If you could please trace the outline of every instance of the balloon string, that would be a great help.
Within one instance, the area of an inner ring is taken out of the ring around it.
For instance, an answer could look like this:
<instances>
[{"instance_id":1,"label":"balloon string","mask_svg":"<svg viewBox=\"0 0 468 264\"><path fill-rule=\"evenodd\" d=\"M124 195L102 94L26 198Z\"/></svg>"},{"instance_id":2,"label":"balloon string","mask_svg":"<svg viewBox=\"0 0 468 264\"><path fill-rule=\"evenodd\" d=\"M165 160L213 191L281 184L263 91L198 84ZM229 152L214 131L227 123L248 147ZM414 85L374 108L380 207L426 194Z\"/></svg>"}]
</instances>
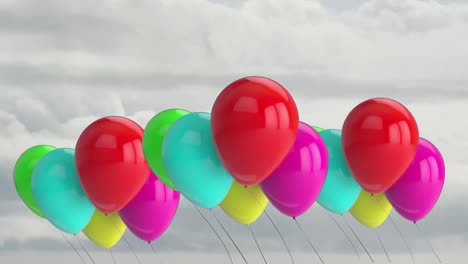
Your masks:
<instances>
[{"instance_id":1,"label":"balloon string","mask_svg":"<svg viewBox=\"0 0 468 264\"><path fill-rule=\"evenodd\" d=\"M246 264L248 264L248 262L240 249L233 239L227 231L226 229L219 219L214 211L211 211L214 217L218 223L224 231L225 233L233 244L243 259Z\"/></svg>"},{"instance_id":2,"label":"balloon string","mask_svg":"<svg viewBox=\"0 0 468 264\"><path fill-rule=\"evenodd\" d=\"M281 239L287 250L292 263L293 264L295 264L292 254L289 247L286 242L284 237L277 226L276 225L273 220L268 213L266 209L264 210L265 214L268 218L271 223L274 227L281 238Z\"/></svg>"},{"instance_id":3,"label":"balloon string","mask_svg":"<svg viewBox=\"0 0 468 264\"><path fill-rule=\"evenodd\" d=\"M389 219L390 219L392 224L398 232L402 238L404 243L410 254L412 259L413 263L415 263L415 259L412 251L407 241L407 240L401 231L396 224L391 215L389 215Z\"/></svg>"},{"instance_id":4,"label":"balloon string","mask_svg":"<svg viewBox=\"0 0 468 264\"><path fill-rule=\"evenodd\" d=\"M254 233L250 225L248 225L248 229L249 229L251 234L261 255L265 264L269 264L268 263L262 250Z\"/></svg>"},{"instance_id":5,"label":"balloon string","mask_svg":"<svg viewBox=\"0 0 468 264\"><path fill-rule=\"evenodd\" d=\"M350 244L351 244L353 248L358 259L359 262L360 260L360 256L356 246L354 244L349 236L345 231L334 217L329 213L329 216L339 228L345 236Z\"/></svg>"},{"instance_id":6,"label":"balloon string","mask_svg":"<svg viewBox=\"0 0 468 264\"><path fill-rule=\"evenodd\" d=\"M108 249L108 251L113 261L113 264L117 264L117 263L112 253L111 249Z\"/></svg>"},{"instance_id":7,"label":"balloon string","mask_svg":"<svg viewBox=\"0 0 468 264\"><path fill-rule=\"evenodd\" d=\"M378 239L386 255L389 262L391 263L391 260L387 251L387 249L386 249L382 239L377 229L375 229L375 232ZM392 210L391 207L388 211L384 209L384 205L383 205L381 200L377 198L377 199L374 200L377 201L382 206L378 207L386 214L390 216L391 210Z\"/></svg>"},{"instance_id":8,"label":"balloon string","mask_svg":"<svg viewBox=\"0 0 468 264\"><path fill-rule=\"evenodd\" d=\"M151 244L150 242L149 244L153 253L158 257L159 257L160 261L158 262L162 263L163 261L162 262L162 257L157 252L153 246L152 242Z\"/></svg>"},{"instance_id":9,"label":"balloon string","mask_svg":"<svg viewBox=\"0 0 468 264\"><path fill-rule=\"evenodd\" d=\"M372 262L373 263L375 263L374 260L368 250L365 246L363 242L361 240L357 235L353 228L349 224L344 216L345 222L345 223L347 226L351 231L358 241L365 251L368 256Z\"/></svg>"},{"instance_id":10,"label":"balloon string","mask_svg":"<svg viewBox=\"0 0 468 264\"><path fill-rule=\"evenodd\" d=\"M381 210L388 214L388 217L390 220L395 229L397 230L405 245L407 249L411 256L413 263L415 263L415 259L412 251L409 245L407 240L399 228L396 224L396 223L393 219L390 213L392 212L385 211L383 208L385 206L383 205L381 200L379 199L375 199L380 203L381 207L380 206Z\"/></svg>"},{"instance_id":11,"label":"balloon string","mask_svg":"<svg viewBox=\"0 0 468 264\"><path fill-rule=\"evenodd\" d=\"M192 206L196 209L199 214L205 221L210 227L212 230L216 235L222 244L229 257L231 264L233 264L234 263L231 255L225 243L222 239L218 232L216 230L206 217L202 214L200 210L196 205L192 204Z\"/></svg>"},{"instance_id":12,"label":"balloon string","mask_svg":"<svg viewBox=\"0 0 468 264\"><path fill-rule=\"evenodd\" d=\"M79 237L77 236L79 235L75 235L75 238L78 242L80 246L85 252L86 254L92 262L92 263L96 264L94 260L89 253L82 243Z\"/></svg>"},{"instance_id":13,"label":"balloon string","mask_svg":"<svg viewBox=\"0 0 468 264\"><path fill-rule=\"evenodd\" d=\"M288 252L289 256L291 260L292 264L295 264L292 254L288 245L287 244L285 239L279 229L274 222L272 218L267 211L266 207L263 211L279 235ZM249 193L251 197L253 197L257 204L261 209L263 209L258 200L256 196L251 193L250 188L248 192Z\"/></svg>"},{"instance_id":14,"label":"balloon string","mask_svg":"<svg viewBox=\"0 0 468 264\"><path fill-rule=\"evenodd\" d=\"M299 228L303 235L306 239L308 243L320 260L322 264L324 264L324 262L321 256L316 249L305 232L304 231L300 224L297 220L298 219L294 219L294 220L296 223L298 227Z\"/></svg>"},{"instance_id":15,"label":"balloon string","mask_svg":"<svg viewBox=\"0 0 468 264\"><path fill-rule=\"evenodd\" d=\"M124 240L124 241L132 252L136 259L137 259L138 263L142 264L142 263L136 253L133 248L129 242L125 237L126 236L122 236L122 237Z\"/></svg>"},{"instance_id":16,"label":"balloon string","mask_svg":"<svg viewBox=\"0 0 468 264\"><path fill-rule=\"evenodd\" d=\"M119 229L113 221L110 221L116 229L120 234L121 236L122 234L122 238L131 251L135 257L137 259L138 263L142 264L142 262L141 262L133 248L129 242L125 237L125 232L123 232L120 230Z\"/></svg>"},{"instance_id":17,"label":"balloon string","mask_svg":"<svg viewBox=\"0 0 468 264\"><path fill-rule=\"evenodd\" d=\"M158 255L158 254L154 248L152 243L149 243L150 246L152 251L153 251L154 254Z\"/></svg>"},{"instance_id":18,"label":"balloon string","mask_svg":"<svg viewBox=\"0 0 468 264\"><path fill-rule=\"evenodd\" d=\"M420 233L424 238L429 245L434 255L438 260L439 263L443 263L442 262L439 256L436 252L432 244L426 237L417 223L415 223L415 224L417 228Z\"/></svg>"},{"instance_id":19,"label":"balloon string","mask_svg":"<svg viewBox=\"0 0 468 264\"><path fill-rule=\"evenodd\" d=\"M62 236L74 251L80 258L83 263L86 264L86 262L78 251L73 245L71 242L71 241L68 240L64 234L61 234Z\"/></svg>"},{"instance_id":20,"label":"balloon string","mask_svg":"<svg viewBox=\"0 0 468 264\"><path fill-rule=\"evenodd\" d=\"M374 229L376 234L381 246L382 246L382 247L389 262L390 264L391 262L391 260L387 251L382 240L378 230L376 229Z\"/></svg>"}]
</instances>

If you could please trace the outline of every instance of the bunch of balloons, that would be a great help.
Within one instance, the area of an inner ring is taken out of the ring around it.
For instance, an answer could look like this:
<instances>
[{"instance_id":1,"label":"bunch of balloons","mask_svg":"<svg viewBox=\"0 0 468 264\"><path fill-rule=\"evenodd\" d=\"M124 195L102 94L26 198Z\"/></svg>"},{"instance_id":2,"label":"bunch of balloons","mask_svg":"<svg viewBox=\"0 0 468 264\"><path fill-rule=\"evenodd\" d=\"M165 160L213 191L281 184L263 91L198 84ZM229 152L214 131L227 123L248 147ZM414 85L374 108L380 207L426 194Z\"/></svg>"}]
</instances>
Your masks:
<instances>
[{"instance_id":1,"label":"bunch of balloons","mask_svg":"<svg viewBox=\"0 0 468 264\"><path fill-rule=\"evenodd\" d=\"M145 129L127 118L114 116L102 118L89 125L81 134L74 149L40 145L30 148L19 157L14 170L14 180L18 194L35 214L46 219L59 229L67 233L75 234L82 231L92 241L103 248L110 248L120 240L127 228L141 240L151 242L160 237L169 227L177 211L181 194L196 206L210 209L219 205L230 217L240 223L249 225L259 218L269 202L284 215L294 218L301 216L316 202L331 213L342 214L348 211L362 224L372 228L380 227L394 207L402 217L415 222L425 217L433 208L441 193L445 176L444 162L438 149L426 139L420 138L417 123L408 109L394 100L383 98L370 99L356 106L348 115L341 130L313 127L299 120L298 110L292 97L282 85L270 79L262 77L246 77L231 83L219 94L210 113L192 112L181 109L169 109L159 113L150 120Z\"/></svg>"}]
</instances>

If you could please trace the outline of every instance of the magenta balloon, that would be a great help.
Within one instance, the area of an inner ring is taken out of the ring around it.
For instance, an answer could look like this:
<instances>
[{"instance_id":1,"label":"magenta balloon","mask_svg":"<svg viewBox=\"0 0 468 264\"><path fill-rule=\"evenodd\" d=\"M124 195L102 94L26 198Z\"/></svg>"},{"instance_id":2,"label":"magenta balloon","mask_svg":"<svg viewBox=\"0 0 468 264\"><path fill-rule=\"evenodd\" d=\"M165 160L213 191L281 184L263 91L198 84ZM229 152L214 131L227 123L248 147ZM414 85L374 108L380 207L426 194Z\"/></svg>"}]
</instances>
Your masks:
<instances>
[{"instance_id":1,"label":"magenta balloon","mask_svg":"<svg viewBox=\"0 0 468 264\"><path fill-rule=\"evenodd\" d=\"M328 158L327 149L325 143L318 132L308 125L300 122L295 142L292 148L286 157L276 170L260 184L263 191L275 208L284 214L296 218L308 210L316 200L320 192L325 181L328 167Z\"/></svg>"},{"instance_id":2,"label":"magenta balloon","mask_svg":"<svg viewBox=\"0 0 468 264\"><path fill-rule=\"evenodd\" d=\"M169 227L176 213L178 207L180 196L179 192L175 191L168 187L152 173L143 187L130 203L123 208L119 213L122 219L132 233L142 240L150 242L160 237Z\"/></svg>"},{"instance_id":3,"label":"magenta balloon","mask_svg":"<svg viewBox=\"0 0 468 264\"><path fill-rule=\"evenodd\" d=\"M420 138L417 152L413 161L406 171L395 184L390 187L385 193L388 199L398 213L405 218L411 221L416 222L422 219L432 210L439 198L445 181L445 167L443 157L437 148L430 141Z\"/></svg>"}]
</instances>

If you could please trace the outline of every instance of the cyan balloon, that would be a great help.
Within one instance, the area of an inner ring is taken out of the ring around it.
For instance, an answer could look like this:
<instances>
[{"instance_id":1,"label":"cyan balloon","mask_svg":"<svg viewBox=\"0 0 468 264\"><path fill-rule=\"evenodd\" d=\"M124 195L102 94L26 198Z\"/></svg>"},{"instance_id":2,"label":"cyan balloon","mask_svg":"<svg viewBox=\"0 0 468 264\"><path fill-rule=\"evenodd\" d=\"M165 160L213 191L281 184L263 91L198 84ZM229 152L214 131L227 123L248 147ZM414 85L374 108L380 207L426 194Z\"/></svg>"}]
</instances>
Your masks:
<instances>
[{"instance_id":1,"label":"cyan balloon","mask_svg":"<svg viewBox=\"0 0 468 264\"><path fill-rule=\"evenodd\" d=\"M74 149L64 148L51 151L38 162L33 172L32 181L32 189L34 197L40 209L48 220L56 227L64 232L72 234L76 234L84 229L90 221L95 211L95 208L85 195L82 189L79 181L75 164L75 160Z\"/></svg>"},{"instance_id":2,"label":"cyan balloon","mask_svg":"<svg viewBox=\"0 0 468 264\"><path fill-rule=\"evenodd\" d=\"M221 203L228 193L233 183L233 179L223 166L215 148L214 141L211 133L210 120L211 115L208 113L190 113L177 120L169 129L163 141L162 153L164 166L166 168L169 177L177 189L189 200L198 206L211 209Z\"/></svg>"},{"instance_id":3,"label":"cyan balloon","mask_svg":"<svg viewBox=\"0 0 468 264\"><path fill-rule=\"evenodd\" d=\"M347 165L342 148L341 137L341 131L334 129L327 129L320 132L321 137L325 142L327 148L329 160L328 170L325 182L317 200L320 205L333 213L342 214L348 211L354 205L358 198L362 189L359 184L355 181Z\"/></svg>"}]
</instances>

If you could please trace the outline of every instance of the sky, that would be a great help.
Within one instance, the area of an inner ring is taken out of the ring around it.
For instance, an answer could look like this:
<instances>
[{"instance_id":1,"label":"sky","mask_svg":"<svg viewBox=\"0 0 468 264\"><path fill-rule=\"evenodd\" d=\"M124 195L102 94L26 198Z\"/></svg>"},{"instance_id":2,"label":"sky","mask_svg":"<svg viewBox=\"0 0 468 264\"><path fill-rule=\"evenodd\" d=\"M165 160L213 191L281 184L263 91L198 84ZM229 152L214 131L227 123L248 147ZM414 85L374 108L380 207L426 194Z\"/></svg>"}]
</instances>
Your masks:
<instances>
[{"instance_id":1,"label":"sky","mask_svg":"<svg viewBox=\"0 0 468 264\"><path fill-rule=\"evenodd\" d=\"M394 212L390 214L402 232L418 262L437 263L430 245L446 263L456 263L467 257L468 229L467 156L468 138L466 134L468 103L468 3L463 1L401 0L355 0L351 1L325 0L155 0L137 1L125 0L79 1L57 0L2 0L0 5L0 150L0 228L0 261L55 263L64 258L70 263L81 263L56 228L31 213L16 194L12 178L14 162L22 152L33 145L46 144L62 147L73 147L84 128L98 118L110 115L123 115L136 121L142 126L159 111L175 107L208 112L220 91L230 83L244 76L259 75L274 79L288 89L297 103L301 121L326 128L340 128L349 111L360 102L369 98L385 96L399 101L409 108L417 120L421 136L433 142L444 155L446 166L446 183L438 204L428 216L419 223L422 232ZM229 262L223 247L209 226L184 199L173 224L155 245L160 254L153 254L148 246L128 232L124 236L145 261L181 262L195 259L209 263ZM300 220L307 233L328 264L355 258L351 245L324 209L315 204ZM295 224L270 206L267 210L285 236L299 264L317 260ZM271 264L288 262L286 250L270 222L264 216L252 227ZM243 251L248 252L251 263L261 263L261 258L247 228L232 221L219 208L214 210ZM388 220L378 231L394 263L410 263L411 259L402 237ZM348 222L378 264L388 262L374 231L361 226L349 215L335 217L343 228ZM82 241L99 263L112 263L107 253L92 244L81 234ZM121 241L114 250L118 261L133 260L126 244ZM359 250L362 263L372 263L349 229L345 229ZM226 242L230 242L214 220L211 212L204 211ZM230 253L236 254L235 248L229 243ZM76 238L68 237L78 247Z\"/></svg>"}]
</instances>

